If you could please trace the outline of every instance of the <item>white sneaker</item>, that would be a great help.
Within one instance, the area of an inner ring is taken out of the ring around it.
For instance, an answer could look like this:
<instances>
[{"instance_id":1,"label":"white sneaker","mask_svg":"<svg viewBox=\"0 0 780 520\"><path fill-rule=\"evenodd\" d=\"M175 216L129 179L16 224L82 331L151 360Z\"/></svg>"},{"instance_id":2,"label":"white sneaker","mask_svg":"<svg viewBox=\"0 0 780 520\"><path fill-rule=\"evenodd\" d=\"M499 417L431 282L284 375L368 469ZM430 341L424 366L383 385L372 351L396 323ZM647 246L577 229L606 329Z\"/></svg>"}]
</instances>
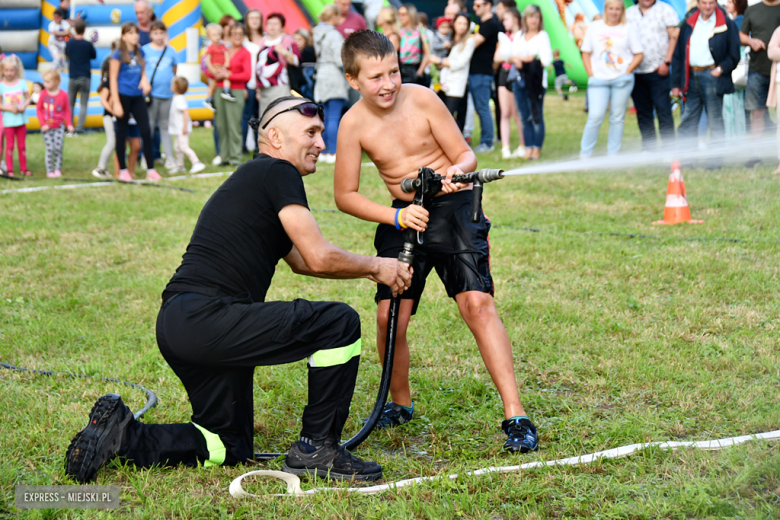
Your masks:
<instances>
[{"instance_id":1,"label":"white sneaker","mask_svg":"<svg viewBox=\"0 0 780 520\"><path fill-rule=\"evenodd\" d=\"M222 161L222 159L220 155L217 155L212 161L211 165L217 166L221 165Z\"/></svg>"},{"instance_id":2,"label":"white sneaker","mask_svg":"<svg viewBox=\"0 0 780 520\"><path fill-rule=\"evenodd\" d=\"M336 160L336 154L329 154L326 161L329 164L335 164Z\"/></svg>"},{"instance_id":3,"label":"white sneaker","mask_svg":"<svg viewBox=\"0 0 780 520\"><path fill-rule=\"evenodd\" d=\"M512 155L515 158L524 158L526 153L526 148L523 146L518 146L518 147Z\"/></svg>"},{"instance_id":4,"label":"white sneaker","mask_svg":"<svg viewBox=\"0 0 780 520\"><path fill-rule=\"evenodd\" d=\"M507 147L502 147L502 159L509 159L513 157L513 155L511 151L509 146L505 146Z\"/></svg>"},{"instance_id":5,"label":"white sneaker","mask_svg":"<svg viewBox=\"0 0 780 520\"><path fill-rule=\"evenodd\" d=\"M102 179L106 179L110 178L110 176L107 170L99 168L95 168L92 172L92 175L97 178Z\"/></svg>"},{"instance_id":6,"label":"white sneaker","mask_svg":"<svg viewBox=\"0 0 780 520\"><path fill-rule=\"evenodd\" d=\"M172 161L166 159L164 167L169 171L174 171L178 169L178 167L176 163Z\"/></svg>"},{"instance_id":7,"label":"white sneaker","mask_svg":"<svg viewBox=\"0 0 780 520\"><path fill-rule=\"evenodd\" d=\"M5 160L0 160L0 171L4 172L4 174L7 170L6 164Z\"/></svg>"},{"instance_id":8,"label":"white sneaker","mask_svg":"<svg viewBox=\"0 0 780 520\"><path fill-rule=\"evenodd\" d=\"M141 168L145 170L149 169L145 157L142 157L140 163Z\"/></svg>"},{"instance_id":9,"label":"white sneaker","mask_svg":"<svg viewBox=\"0 0 780 520\"><path fill-rule=\"evenodd\" d=\"M204 170L206 167L202 162L197 162L199 163L194 164L189 171L190 174L195 174L200 172Z\"/></svg>"}]
</instances>

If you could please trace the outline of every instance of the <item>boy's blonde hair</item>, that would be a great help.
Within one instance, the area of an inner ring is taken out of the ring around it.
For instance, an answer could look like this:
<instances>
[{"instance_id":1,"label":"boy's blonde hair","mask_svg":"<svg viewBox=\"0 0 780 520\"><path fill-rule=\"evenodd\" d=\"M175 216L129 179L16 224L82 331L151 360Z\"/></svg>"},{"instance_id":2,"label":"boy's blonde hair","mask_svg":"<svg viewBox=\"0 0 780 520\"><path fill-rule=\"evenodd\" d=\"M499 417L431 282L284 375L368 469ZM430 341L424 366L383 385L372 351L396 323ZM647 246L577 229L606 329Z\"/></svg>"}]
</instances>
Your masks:
<instances>
[{"instance_id":1,"label":"boy's blonde hair","mask_svg":"<svg viewBox=\"0 0 780 520\"><path fill-rule=\"evenodd\" d=\"M224 32L223 28L220 24L214 23L209 23L206 27L206 32L207 36L210 31L218 31L221 36L223 36Z\"/></svg>"},{"instance_id":2,"label":"boy's blonde hair","mask_svg":"<svg viewBox=\"0 0 780 520\"><path fill-rule=\"evenodd\" d=\"M61 77L58 71L57 71L53 69L49 69L42 74L43 79L50 79L54 80L57 84L58 86L61 82Z\"/></svg>"},{"instance_id":3,"label":"boy's blonde hair","mask_svg":"<svg viewBox=\"0 0 780 520\"><path fill-rule=\"evenodd\" d=\"M188 80L183 76L176 76L173 80L173 87L177 94L185 94L188 89Z\"/></svg>"}]
</instances>

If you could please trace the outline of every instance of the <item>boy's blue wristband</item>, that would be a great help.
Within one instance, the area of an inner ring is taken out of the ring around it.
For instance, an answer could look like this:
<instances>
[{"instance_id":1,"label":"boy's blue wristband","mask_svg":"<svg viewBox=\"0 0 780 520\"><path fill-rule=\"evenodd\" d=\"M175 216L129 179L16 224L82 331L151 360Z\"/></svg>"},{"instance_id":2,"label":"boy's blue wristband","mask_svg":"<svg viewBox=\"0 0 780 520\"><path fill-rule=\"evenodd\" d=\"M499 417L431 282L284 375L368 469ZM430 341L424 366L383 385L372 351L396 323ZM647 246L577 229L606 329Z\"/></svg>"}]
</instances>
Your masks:
<instances>
[{"instance_id":1,"label":"boy's blue wristband","mask_svg":"<svg viewBox=\"0 0 780 520\"><path fill-rule=\"evenodd\" d=\"M396 210L395 217L395 226L397 230L401 230L401 227L399 221L399 215L401 211L401 207Z\"/></svg>"}]
</instances>

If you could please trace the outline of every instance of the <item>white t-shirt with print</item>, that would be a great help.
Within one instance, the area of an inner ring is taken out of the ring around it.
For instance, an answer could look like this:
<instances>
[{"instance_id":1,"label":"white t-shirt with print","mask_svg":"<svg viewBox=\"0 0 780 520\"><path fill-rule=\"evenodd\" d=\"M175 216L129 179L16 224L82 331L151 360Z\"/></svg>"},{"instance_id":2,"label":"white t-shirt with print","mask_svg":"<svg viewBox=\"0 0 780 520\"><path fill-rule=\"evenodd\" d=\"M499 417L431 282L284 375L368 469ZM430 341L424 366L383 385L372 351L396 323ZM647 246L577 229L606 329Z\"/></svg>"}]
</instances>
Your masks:
<instances>
[{"instance_id":1,"label":"white t-shirt with print","mask_svg":"<svg viewBox=\"0 0 780 520\"><path fill-rule=\"evenodd\" d=\"M63 20L58 24L53 21L49 23L48 27L48 31L51 36L54 32L70 31L71 26L67 21ZM56 46L64 48L66 45L66 36L52 36L50 41L56 41Z\"/></svg>"},{"instance_id":2,"label":"white t-shirt with print","mask_svg":"<svg viewBox=\"0 0 780 520\"><path fill-rule=\"evenodd\" d=\"M169 115L169 126L168 130L170 135L181 135L183 130L184 112L188 110L188 104L184 95L176 94L172 99ZM192 130L192 123L190 118L188 118L187 134L191 134Z\"/></svg>"},{"instance_id":3,"label":"white t-shirt with print","mask_svg":"<svg viewBox=\"0 0 780 520\"><path fill-rule=\"evenodd\" d=\"M669 38L668 29L675 27L679 24L679 17L673 7L661 0L656 0L655 4L643 14L637 5L629 7L626 12L627 21L639 28L643 50L643 61L637 68L635 72L641 74L654 72L665 60L669 46Z\"/></svg>"},{"instance_id":4,"label":"white t-shirt with print","mask_svg":"<svg viewBox=\"0 0 780 520\"><path fill-rule=\"evenodd\" d=\"M592 23L588 28L585 34L581 51L591 53L590 59L594 78L605 80L613 80L625 74L628 66L634 55L643 52L638 32L632 24L623 24L610 27L602 19Z\"/></svg>"}]
</instances>

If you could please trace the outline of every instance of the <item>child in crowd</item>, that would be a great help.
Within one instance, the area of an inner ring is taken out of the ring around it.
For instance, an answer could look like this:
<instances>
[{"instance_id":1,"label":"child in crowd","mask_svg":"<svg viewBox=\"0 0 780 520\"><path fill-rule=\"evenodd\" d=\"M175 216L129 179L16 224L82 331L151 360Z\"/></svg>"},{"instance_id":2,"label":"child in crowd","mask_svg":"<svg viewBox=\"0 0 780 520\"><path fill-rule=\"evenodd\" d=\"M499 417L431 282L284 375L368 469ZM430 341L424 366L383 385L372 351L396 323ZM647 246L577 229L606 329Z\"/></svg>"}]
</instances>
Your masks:
<instances>
[{"instance_id":1,"label":"child in crowd","mask_svg":"<svg viewBox=\"0 0 780 520\"><path fill-rule=\"evenodd\" d=\"M69 132L73 133L72 117L68 95L65 91L60 89L61 76L56 70L50 69L43 74L44 85L45 89L41 93L36 109L37 116L40 123L45 146L45 161L48 178L53 178L61 177L64 137L64 130L66 125Z\"/></svg>"},{"instance_id":2,"label":"child in crowd","mask_svg":"<svg viewBox=\"0 0 780 520\"><path fill-rule=\"evenodd\" d=\"M192 130L192 123L189 114L188 104L184 95L188 89L188 80L182 76L177 76L172 81L171 87L174 94L173 100L170 107L170 114L168 120L169 127L168 130L171 136L175 138L176 161L177 171L181 172L186 171L184 167L184 155L186 154L192 164L189 173L194 174L200 172L205 169L205 165L199 160L196 154L189 146L189 140Z\"/></svg>"},{"instance_id":3,"label":"child in crowd","mask_svg":"<svg viewBox=\"0 0 780 520\"><path fill-rule=\"evenodd\" d=\"M39 82L34 82L32 85L32 89L31 100L30 105L36 105L39 99L40 95L44 88L43 84Z\"/></svg>"},{"instance_id":4,"label":"child in crowd","mask_svg":"<svg viewBox=\"0 0 780 520\"><path fill-rule=\"evenodd\" d=\"M437 19L436 24L437 31L434 33L431 44L431 53L440 58L447 58L452 47L452 22L451 18L441 17Z\"/></svg>"},{"instance_id":5,"label":"child in crowd","mask_svg":"<svg viewBox=\"0 0 780 520\"><path fill-rule=\"evenodd\" d=\"M131 171L127 169L125 149L128 132L133 130L130 126L136 124L142 141L147 168L146 180L157 181L162 178L154 168L154 160L148 110L144 98L150 93L151 87L145 72L144 52L139 45L140 34L137 25L131 22L126 22L122 25L120 42L117 50L112 53L109 65L109 77L113 112L117 119L116 150L120 170L119 181L133 181ZM131 157L130 166L134 166Z\"/></svg>"},{"instance_id":6,"label":"child in crowd","mask_svg":"<svg viewBox=\"0 0 780 520\"><path fill-rule=\"evenodd\" d=\"M32 173L27 169L26 152L26 125L28 121L25 111L30 101L30 92L26 82L23 78L23 66L21 60L14 55L8 55L3 58L1 62L3 80L0 84L0 93L2 117L6 144L6 164L8 176L13 176L13 157L14 139L18 150L18 155L21 174L28 176Z\"/></svg>"},{"instance_id":7,"label":"child in crowd","mask_svg":"<svg viewBox=\"0 0 780 520\"><path fill-rule=\"evenodd\" d=\"M217 80L213 79L222 69L229 69L229 61L226 59L227 49L222 41L223 33L223 28L218 24L211 23L207 27L206 32L207 36L211 43L207 49L205 58L206 66L210 75L207 97L204 104L209 109L214 110L213 98L216 88ZM224 99L234 102L237 101L230 91L230 80L224 80L223 85L223 91L219 95Z\"/></svg>"},{"instance_id":8,"label":"child in crowd","mask_svg":"<svg viewBox=\"0 0 780 520\"><path fill-rule=\"evenodd\" d=\"M64 10L57 8L52 15L53 21L48 24L48 31L50 35L48 43L48 49L52 58L52 68L58 71L65 70L65 49L70 31L71 27L69 23L63 19L67 17Z\"/></svg>"},{"instance_id":9,"label":"child in crowd","mask_svg":"<svg viewBox=\"0 0 780 520\"><path fill-rule=\"evenodd\" d=\"M115 118L113 116L112 107L110 102L109 67L109 59L106 59L102 65L101 74L101 84L98 89L101 104L104 108L103 121L103 126L105 131L106 143L101 152L98 165L92 172L93 176L102 179L107 179L112 178L107 169L108 161L114 151L116 144ZM119 42L115 40L112 44L111 52L115 51Z\"/></svg>"},{"instance_id":10,"label":"child in crowd","mask_svg":"<svg viewBox=\"0 0 780 520\"><path fill-rule=\"evenodd\" d=\"M68 91L71 113L76 117L75 105L77 96L80 96L80 108L78 114L78 122L75 133L69 133L69 136L79 135L84 132L87 115L91 80L91 60L96 59L97 55L95 48L92 42L84 38L86 27L85 20L77 19L73 22L74 36L66 43L65 52L69 61L69 70Z\"/></svg>"},{"instance_id":11,"label":"child in crowd","mask_svg":"<svg viewBox=\"0 0 780 520\"><path fill-rule=\"evenodd\" d=\"M175 49L166 43L167 37L167 27L162 21L156 20L151 23L150 34L151 42L142 47L145 57L145 63L146 75L149 79L151 87L151 103L148 107L150 126L153 132L159 126L160 138L167 160L165 165L168 170L176 170L171 142L171 137L168 132L169 123L168 119L171 108L171 100L173 96L171 89L171 82L176 74L178 62Z\"/></svg>"},{"instance_id":12,"label":"child in crowd","mask_svg":"<svg viewBox=\"0 0 780 520\"><path fill-rule=\"evenodd\" d=\"M562 96L564 101L568 101L568 94L563 94L563 87L565 86L569 87L569 93L575 92L577 88L567 76L565 69L565 67L571 67L571 65L565 62L560 59L560 51L556 48L553 52L553 57L554 59L551 65L554 69L555 75L555 88L558 95L560 98Z\"/></svg>"}]
</instances>

